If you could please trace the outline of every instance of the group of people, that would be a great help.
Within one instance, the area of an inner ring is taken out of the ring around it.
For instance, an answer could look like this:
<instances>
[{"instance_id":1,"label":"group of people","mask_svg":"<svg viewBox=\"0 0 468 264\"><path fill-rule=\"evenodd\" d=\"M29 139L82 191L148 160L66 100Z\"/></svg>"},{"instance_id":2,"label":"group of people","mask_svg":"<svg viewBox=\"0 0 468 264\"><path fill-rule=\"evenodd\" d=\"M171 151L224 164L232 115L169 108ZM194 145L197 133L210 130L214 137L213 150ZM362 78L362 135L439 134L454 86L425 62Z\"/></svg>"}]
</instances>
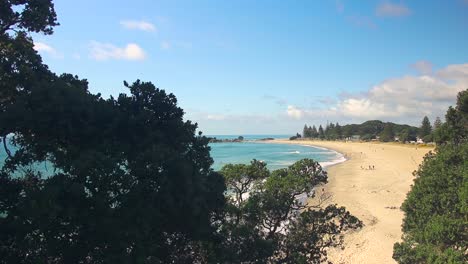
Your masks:
<instances>
[{"instance_id":1,"label":"group of people","mask_svg":"<svg viewBox=\"0 0 468 264\"><path fill-rule=\"evenodd\" d=\"M364 170L375 170L375 166L373 165L369 165L368 169L364 167L361 165L361 169Z\"/></svg>"}]
</instances>

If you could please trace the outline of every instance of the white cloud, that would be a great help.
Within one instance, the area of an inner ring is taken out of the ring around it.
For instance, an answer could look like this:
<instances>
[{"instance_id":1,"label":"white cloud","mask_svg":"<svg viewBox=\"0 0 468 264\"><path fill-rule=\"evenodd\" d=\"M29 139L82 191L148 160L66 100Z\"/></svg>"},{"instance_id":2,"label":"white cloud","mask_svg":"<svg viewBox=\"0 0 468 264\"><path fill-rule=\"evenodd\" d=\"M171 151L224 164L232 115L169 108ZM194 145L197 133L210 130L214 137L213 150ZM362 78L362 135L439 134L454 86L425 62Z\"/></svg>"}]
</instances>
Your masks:
<instances>
[{"instance_id":1,"label":"white cloud","mask_svg":"<svg viewBox=\"0 0 468 264\"><path fill-rule=\"evenodd\" d=\"M55 58L63 58L64 56L51 46L42 42L34 42L34 49L39 52L48 54Z\"/></svg>"},{"instance_id":2,"label":"white cloud","mask_svg":"<svg viewBox=\"0 0 468 264\"><path fill-rule=\"evenodd\" d=\"M377 116L381 116L385 115L385 105L380 103L374 102L367 98L356 99L354 98L349 98L339 103L338 108L343 114L355 117L360 117L368 119L369 118L373 118Z\"/></svg>"},{"instance_id":3,"label":"white cloud","mask_svg":"<svg viewBox=\"0 0 468 264\"><path fill-rule=\"evenodd\" d=\"M50 53L52 53L56 52L55 49L48 45L44 43L40 42L35 42L34 45L34 49L37 51L42 51Z\"/></svg>"},{"instance_id":4,"label":"white cloud","mask_svg":"<svg viewBox=\"0 0 468 264\"><path fill-rule=\"evenodd\" d=\"M464 85L466 85L467 82L468 84L468 64L462 64L460 65L450 65L445 68L438 71L437 74L438 77L448 80L455 80Z\"/></svg>"},{"instance_id":5,"label":"white cloud","mask_svg":"<svg viewBox=\"0 0 468 264\"><path fill-rule=\"evenodd\" d=\"M287 115L295 119L300 119L307 114L306 113L304 110L303 110L297 107L292 105L288 105L287 110Z\"/></svg>"},{"instance_id":6,"label":"white cloud","mask_svg":"<svg viewBox=\"0 0 468 264\"><path fill-rule=\"evenodd\" d=\"M132 43L127 44L125 47L118 47L112 44L107 43L103 43L92 41L90 47L91 48L90 53L91 58L96 60L101 61L112 59L121 60L143 60L146 58L146 54L142 48L136 44Z\"/></svg>"},{"instance_id":7,"label":"white cloud","mask_svg":"<svg viewBox=\"0 0 468 264\"><path fill-rule=\"evenodd\" d=\"M124 21L120 21L120 25L126 29L135 30L139 30L143 31L152 32L156 31L157 29L155 25L149 22L141 20L142 21L132 20L122 20Z\"/></svg>"},{"instance_id":8,"label":"white cloud","mask_svg":"<svg viewBox=\"0 0 468 264\"><path fill-rule=\"evenodd\" d=\"M417 125L424 115L434 118L437 116L443 117L448 107L454 104L458 93L463 90L468 89L468 63L466 64L450 65L437 71L433 75L403 76L386 80L374 86L365 93L343 95L339 101L325 109L305 109L290 105L287 107L287 113L290 118L297 119L331 119L348 122L351 120L356 121L363 121L371 119L379 119L383 120Z\"/></svg>"},{"instance_id":9,"label":"white cloud","mask_svg":"<svg viewBox=\"0 0 468 264\"><path fill-rule=\"evenodd\" d=\"M223 112L210 112L193 109L187 109L186 119L198 122L200 130L213 134L235 134L244 135L249 133L292 134L299 131L305 123L309 125L324 125L328 122L339 122L340 124L359 123L372 119L419 126L422 119L426 114L432 122L436 116L444 117L448 106L455 104L457 92L468 89L468 62L467 64L449 65L441 69L435 69L431 75L420 74L416 75L408 75L390 78L379 83L362 92L350 94L340 94L334 101L329 98L310 96L315 102L324 101L320 104L314 103L315 108L294 104L290 101L284 105L281 105L278 111L269 111L265 113L232 113L227 110ZM266 95L261 98L274 102L280 98L270 95Z\"/></svg>"},{"instance_id":10,"label":"white cloud","mask_svg":"<svg viewBox=\"0 0 468 264\"><path fill-rule=\"evenodd\" d=\"M376 9L376 15L382 17L394 17L407 16L411 14L411 10L406 6L403 4L393 3L389 1L386 1L379 4Z\"/></svg>"},{"instance_id":11,"label":"white cloud","mask_svg":"<svg viewBox=\"0 0 468 264\"><path fill-rule=\"evenodd\" d=\"M365 96L345 98L337 104L337 108L340 114L344 116L389 119L399 118L407 120L418 119L425 115L432 116L443 116L446 110L455 100L457 93L468 88L468 64L452 65L438 71L435 76L422 75L418 76L406 76L387 80L371 88Z\"/></svg>"}]
</instances>

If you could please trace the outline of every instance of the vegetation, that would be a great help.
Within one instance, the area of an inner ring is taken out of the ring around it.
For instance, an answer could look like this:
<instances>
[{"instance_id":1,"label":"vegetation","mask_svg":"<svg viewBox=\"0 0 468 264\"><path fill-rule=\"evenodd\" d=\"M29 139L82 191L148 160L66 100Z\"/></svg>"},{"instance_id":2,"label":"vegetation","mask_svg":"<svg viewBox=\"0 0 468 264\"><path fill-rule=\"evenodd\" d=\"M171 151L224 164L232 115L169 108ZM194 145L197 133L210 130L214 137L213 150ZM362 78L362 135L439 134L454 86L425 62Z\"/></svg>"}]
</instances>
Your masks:
<instances>
[{"instance_id":1,"label":"vegetation","mask_svg":"<svg viewBox=\"0 0 468 264\"><path fill-rule=\"evenodd\" d=\"M457 104L455 108L450 107L446 116L446 123L440 124L434 133L439 143L435 153L429 153L420 167L415 173L416 178L413 186L402 206L405 216L403 224L403 242L395 244L393 258L402 264L419 263L468 263L468 257L468 162L468 89L458 94Z\"/></svg>"},{"instance_id":2,"label":"vegetation","mask_svg":"<svg viewBox=\"0 0 468 264\"><path fill-rule=\"evenodd\" d=\"M386 124L383 131L381 132L380 137L380 141L385 142L389 142L394 141L394 137L395 137L393 130L392 125L388 124Z\"/></svg>"},{"instance_id":3,"label":"vegetation","mask_svg":"<svg viewBox=\"0 0 468 264\"><path fill-rule=\"evenodd\" d=\"M440 118L441 117L436 117L436 121L435 119L433 126L433 131L436 131L434 130L439 129L442 124L442 122Z\"/></svg>"},{"instance_id":4,"label":"vegetation","mask_svg":"<svg viewBox=\"0 0 468 264\"><path fill-rule=\"evenodd\" d=\"M295 140L302 137L301 136L299 133L298 134L297 132L295 136L292 136L288 139L291 140Z\"/></svg>"},{"instance_id":5,"label":"vegetation","mask_svg":"<svg viewBox=\"0 0 468 264\"><path fill-rule=\"evenodd\" d=\"M419 137L425 142L432 142L432 129L431 124L427 116L425 116L422 121L422 124L419 130Z\"/></svg>"},{"instance_id":6,"label":"vegetation","mask_svg":"<svg viewBox=\"0 0 468 264\"><path fill-rule=\"evenodd\" d=\"M87 81L71 74L56 75L51 72L34 49L30 32L52 34L54 26L58 25L52 0L0 1L0 139L7 157L0 171L0 263L278 263L317 263L326 259L326 248L341 245L343 232L361 227L361 222L341 207L334 205L320 207L326 196L317 196L317 204L309 205L297 199L300 195L315 197L314 187L327 181L327 176L318 163L311 160L302 160L286 169L270 172L264 163L255 160L249 165L226 165L219 174L211 169L212 160L209 154L208 138L197 132L197 125L183 119L183 110L177 106L177 98L147 82L124 83L130 93L107 99L89 92ZM46 173L36 165L45 163L52 164Z\"/></svg>"},{"instance_id":7,"label":"vegetation","mask_svg":"<svg viewBox=\"0 0 468 264\"><path fill-rule=\"evenodd\" d=\"M52 27L56 25L52 2L48 1L3 1L1 5L0 68L0 134L4 148L8 156L0 172L0 263L159 263L192 261L195 257L190 249L203 241L210 241L213 236L213 216L222 211L225 203L223 177L209 169L212 163L206 137L195 136L197 125L183 120L183 110L178 107L175 96L155 88L152 84L138 81L130 85L125 83L131 94L105 100L89 93L86 80L67 74L57 76L49 71L33 48L32 39L28 37L28 32L52 33ZM48 161L53 166L47 176L34 165ZM9 151L7 142L15 146L16 152Z\"/></svg>"},{"instance_id":8,"label":"vegetation","mask_svg":"<svg viewBox=\"0 0 468 264\"><path fill-rule=\"evenodd\" d=\"M322 192L317 196L314 188L327 182L327 174L316 161L304 158L287 168L269 172L266 168L266 164L255 160L249 165L225 165L220 172L225 178L228 189L233 192L228 199L228 205L221 226L221 235L230 239L223 239L223 263L321 263L326 260L327 248L342 245L343 231L360 228L363 224L343 208L335 205L321 206L330 197ZM316 204L307 204L308 198L315 198Z\"/></svg>"},{"instance_id":9,"label":"vegetation","mask_svg":"<svg viewBox=\"0 0 468 264\"><path fill-rule=\"evenodd\" d=\"M330 123L323 129L320 124L318 131L314 126L312 127L305 125L303 131L304 137L331 140L336 140L347 139L357 135L362 140L368 140L380 138L381 141L393 141L395 137L399 137L401 142L410 141L415 141L418 134L419 129L413 126L396 124L389 122L385 123L378 120L370 120L372 121L367 121L361 124L351 124L342 126L337 123L336 124Z\"/></svg>"}]
</instances>

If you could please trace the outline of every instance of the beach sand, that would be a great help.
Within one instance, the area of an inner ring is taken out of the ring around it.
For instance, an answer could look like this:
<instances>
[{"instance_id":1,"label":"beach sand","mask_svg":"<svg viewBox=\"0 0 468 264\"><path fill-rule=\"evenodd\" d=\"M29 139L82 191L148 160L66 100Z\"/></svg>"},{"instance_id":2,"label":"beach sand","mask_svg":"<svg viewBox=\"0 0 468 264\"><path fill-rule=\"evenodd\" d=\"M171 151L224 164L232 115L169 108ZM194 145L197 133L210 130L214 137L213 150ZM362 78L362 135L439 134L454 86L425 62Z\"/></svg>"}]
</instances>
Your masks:
<instances>
[{"instance_id":1,"label":"beach sand","mask_svg":"<svg viewBox=\"0 0 468 264\"><path fill-rule=\"evenodd\" d=\"M398 144L346 142L273 140L277 143L299 144L323 147L335 150L345 155L348 160L342 163L327 168L329 181L325 186L325 192L329 192L332 196L330 202L346 207L352 214L362 220L365 226L361 230L352 232L345 236L344 249L329 249L329 259L334 263L397 263L392 259L393 245L400 240L402 234L401 229L403 213L399 208L404 200L411 187L414 177L411 173L417 169L425 154L434 148ZM374 166L375 170L369 170L369 165Z\"/></svg>"}]
</instances>

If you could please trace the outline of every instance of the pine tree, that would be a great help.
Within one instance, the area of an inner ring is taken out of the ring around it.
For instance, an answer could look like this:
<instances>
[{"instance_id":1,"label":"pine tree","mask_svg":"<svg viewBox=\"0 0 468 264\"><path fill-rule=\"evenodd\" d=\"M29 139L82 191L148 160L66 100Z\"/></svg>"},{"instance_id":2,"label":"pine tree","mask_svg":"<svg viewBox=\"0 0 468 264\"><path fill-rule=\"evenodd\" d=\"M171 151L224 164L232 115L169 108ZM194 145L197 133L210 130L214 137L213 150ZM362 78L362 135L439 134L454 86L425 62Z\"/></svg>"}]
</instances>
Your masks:
<instances>
[{"instance_id":1,"label":"pine tree","mask_svg":"<svg viewBox=\"0 0 468 264\"><path fill-rule=\"evenodd\" d=\"M442 124L440 117L436 117L436 121L435 119L433 126L433 130L435 130L439 128Z\"/></svg>"},{"instance_id":2,"label":"pine tree","mask_svg":"<svg viewBox=\"0 0 468 264\"><path fill-rule=\"evenodd\" d=\"M320 139L324 139L325 138L325 134L323 129L321 125L320 124L318 131L318 136Z\"/></svg>"},{"instance_id":3,"label":"pine tree","mask_svg":"<svg viewBox=\"0 0 468 264\"><path fill-rule=\"evenodd\" d=\"M432 130L431 124L427 116L425 116L422 121L422 124L419 131L419 137L422 138L431 134Z\"/></svg>"},{"instance_id":4,"label":"pine tree","mask_svg":"<svg viewBox=\"0 0 468 264\"><path fill-rule=\"evenodd\" d=\"M318 138L319 137L319 133L317 128L316 128L314 124L313 129L313 136L314 138Z\"/></svg>"},{"instance_id":5,"label":"pine tree","mask_svg":"<svg viewBox=\"0 0 468 264\"><path fill-rule=\"evenodd\" d=\"M338 122L337 122L335 126L336 134L338 139L341 139L342 137L342 133L343 135L341 127Z\"/></svg>"}]
</instances>

